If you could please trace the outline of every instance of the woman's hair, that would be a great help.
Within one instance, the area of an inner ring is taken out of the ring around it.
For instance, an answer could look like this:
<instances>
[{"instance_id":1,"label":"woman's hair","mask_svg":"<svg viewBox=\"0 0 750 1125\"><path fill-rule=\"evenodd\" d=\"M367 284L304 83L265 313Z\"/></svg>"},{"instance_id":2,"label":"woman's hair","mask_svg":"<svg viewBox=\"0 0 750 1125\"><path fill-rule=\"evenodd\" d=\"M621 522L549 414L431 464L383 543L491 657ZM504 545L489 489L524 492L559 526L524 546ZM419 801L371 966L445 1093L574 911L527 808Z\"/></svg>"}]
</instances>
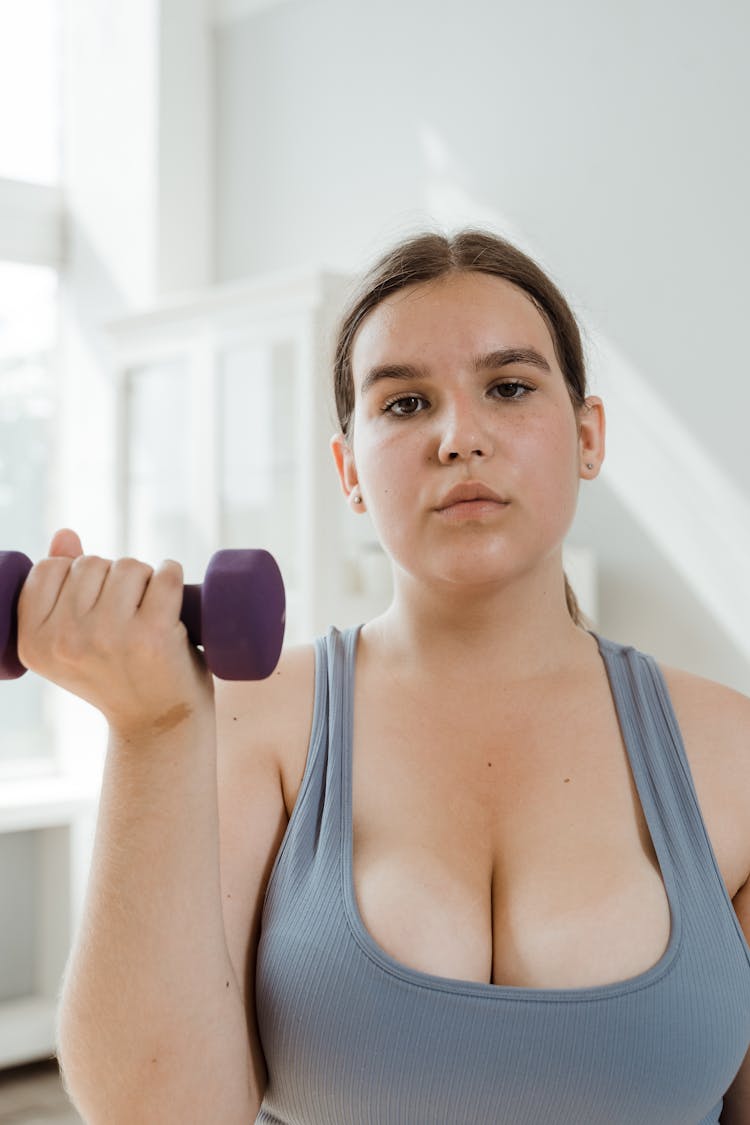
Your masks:
<instances>
[{"instance_id":1,"label":"woman's hair","mask_svg":"<svg viewBox=\"0 0 750 1125\"><path fill-rule=\"evenodd\" d=\"M576 417L584 405L587 392L587 379L580 333L573 313L559 290L536 263L516 247L494 233L478 229L464 229L451 237L430 232L405 239L380 258L362 278L338 324L334 354L334 393L340 429L347 442L351 444L355 401L351 356L355 336L360 325L369 312L390 295L406 287L461 272L480 272L503 278L528 294L547 324ZM576 625L588 625L566 576L565 591L568 610Z\"/></svg>"}]
</instances>

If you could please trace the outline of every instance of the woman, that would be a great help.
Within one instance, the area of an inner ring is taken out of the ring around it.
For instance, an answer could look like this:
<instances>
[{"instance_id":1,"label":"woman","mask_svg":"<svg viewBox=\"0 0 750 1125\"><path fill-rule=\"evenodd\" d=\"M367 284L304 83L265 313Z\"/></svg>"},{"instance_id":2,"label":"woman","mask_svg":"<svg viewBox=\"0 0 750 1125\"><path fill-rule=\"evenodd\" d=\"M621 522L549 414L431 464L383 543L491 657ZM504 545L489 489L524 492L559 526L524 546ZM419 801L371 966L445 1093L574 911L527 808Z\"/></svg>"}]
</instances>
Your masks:
<instances>
[{"instance_id":1,"label":"woman","mask_svg":"<svg viewBox=\"0 0 750 1125\"><path fill-rule=\"evenodd\" d=\"M70 1093L91 1120L355 1123L750 1123L750 884L750 698L587 631L562 569L562 542L573 519L580 481L594 479L604 458L604 405L587 391L578 330L563 297L533 262L493 234L466 231L449 240L432 234L408 240L376 263L342 321L334 359L340 431L331 444L343 490L355 513L367 510L393 565L394 600L380 618L285 650L275 676L258 684L216 684L216 740L209 678L178 624L180 569L86 558L72 533L60 533L22 595L22 659L102 708L111 730L86 918L68 968L61 1012L61 1055Z\"/></svg>"}]
</instances>

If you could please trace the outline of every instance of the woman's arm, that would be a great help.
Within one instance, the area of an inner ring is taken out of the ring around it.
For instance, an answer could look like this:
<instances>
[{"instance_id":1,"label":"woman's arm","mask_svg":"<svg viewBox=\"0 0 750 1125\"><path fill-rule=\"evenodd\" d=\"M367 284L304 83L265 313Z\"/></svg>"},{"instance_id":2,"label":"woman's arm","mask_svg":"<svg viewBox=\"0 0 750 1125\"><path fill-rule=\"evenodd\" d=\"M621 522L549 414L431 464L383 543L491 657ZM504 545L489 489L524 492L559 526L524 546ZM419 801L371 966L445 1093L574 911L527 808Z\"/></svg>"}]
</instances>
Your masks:
<instances>
[{"instance_id":1,"label":"woman's arm","mask_svg":"<svg viewBox=\"0 0 750 1125\"><path fill-rule=\"evenodd\" d=\"M750 698L733 692L732 699L733 738L737 738L738 760L745 765L745 771L738 776L737 781L740 792L744 794L747 812L744 823L750 827ZM750 1051L749 1049L737 1074L725 1097L721 1120L722 1125L750 1125ZM746 939L750 944L750 876L733 898L733 905ZM747 870L750 871L750 840L747 849Z\"/></svg>"},{"instance_id":2,"label":"woman's arm","mask_svg":"<svg viewBox=\"0 0 750 1125\"><path fill-rule=\"evenodd\" d=\"M226 938L234 970L243 995L247 1017L247 1030L253 1064L253 1088L263 1097L268 1077L256 1018L255 995L256 962L263 904L269 877L289 820L283 789L282 762L291 755L295 763L304 763L312 726L314 691L314 650L311 644L286 647L282 652L277 668L267 680L248 682L216 682L216 699L222 900Z\"/></svg>"},{"instance_id":3,"label":"woman's arm","mask_svg":"<svg viewBox=\"0 0 750 1125\"><path fill-rule=\"evenodd\" d=\"M720 1119L721 1125L750 1125L750 1052L749 1050L732 1085L724 1097L724 1105Z\"/></svg>"},{"instance_id":4,"label":"woman's arm","mask_svg":"<svg viewBox=\"0 0 750 1125\"><path fill-rule=\"evenodd\" d=\"M230 959L222 921L214 726L198 722L156 739L125 746L113 735L107 753L90 879L79 934L66 971L59 1018L59 1056L67 1092L89 1125L166 1125L189 1122L199 1125L246 1125L254 1119L261 1097L254 1080L241 990Z\"/></svg>"},{"instance_id":5,"label":"woman's arm","mask_svg":"<svg viewBox=\"0 0 750 1125\"><path fill-rule=\"evenodd\" d=\"M750 943L750 697L727 686L674 668L663 666L683 734L689 730L693 736L694 768L700 767L703 776L710 776L705 762L710 762L710 775L718 780L728 834L744 883L734 895L733 905L746 938ZM721 1119L722 1125L750 1125L750 1050L725 1095ZM686 750L691 754L691 740L686 740Z\"/></svg>"},{"instance_id":6,"label":"woman's arm","mask_svg":"<svg viewBox=\"0 0 750 1125\"><path fill-rule=\"evenodd\" d=\"M750 1051L749 1049L736 1076L724 1099L724 1106L721 1117L721 1125L750 1125ZM732 899L734 907L746 938L750 943L750 878ZM750 755L750 723L748 729L748 746ZM750 792L748 792L748 803L750 806ZM750 824L750 808L747 820Z\"/></svg>"},{"instance_id":7,"label":"woman's arm","mask_svg":"<svg viewBox=\"0 0 750 1125\"><path fill-rule=\"evenodd\" d=\"M156 570L133 559L110 560L84 555L78 535L65 529L54 536L48 557L32 568L21 591L18 606L18 650L21 663L100 709L110 728L91 867L82 920L65 973L58 1019L59 1056L67 1089L89 1125L169 1125L174 1122L247 1124L259 1102L254 1088L243 1001L228 951L221 906L214 685L204 661L189 643L180 616L183 592L182 567L167 560Z\"/></svg>"}]
</instances>

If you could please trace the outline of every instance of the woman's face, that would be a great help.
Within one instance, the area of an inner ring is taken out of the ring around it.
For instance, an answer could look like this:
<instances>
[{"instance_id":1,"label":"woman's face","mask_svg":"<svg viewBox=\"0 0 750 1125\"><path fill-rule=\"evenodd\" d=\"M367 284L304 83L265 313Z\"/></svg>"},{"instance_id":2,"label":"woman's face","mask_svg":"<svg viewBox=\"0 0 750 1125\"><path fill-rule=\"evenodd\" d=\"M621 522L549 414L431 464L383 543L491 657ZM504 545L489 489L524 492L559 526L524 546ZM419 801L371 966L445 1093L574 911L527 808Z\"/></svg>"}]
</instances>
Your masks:
<instances>
[{"instance_id":1,"label":"woman's face","mask_svg":"<svg viewBox=\"0 0 750 1125\"><path fill-rule=\"evenodd\" d=\"M357 331L351 356L356 399L351 450L339 434L331 443L345 493L356 487L364 500L352 510L368 510L384 548L405 572L435 581L481 584L520 573L558 551L574 517L580 478L595 476L604 455L604 417L600 399L590 397L578 424L547 325L529 297L511 283L487 274L467 272L412 286L390 296L368 314ZM482 482L506 503L444 509L446 493L462 482Z\"/></svg>"}]
</instances>

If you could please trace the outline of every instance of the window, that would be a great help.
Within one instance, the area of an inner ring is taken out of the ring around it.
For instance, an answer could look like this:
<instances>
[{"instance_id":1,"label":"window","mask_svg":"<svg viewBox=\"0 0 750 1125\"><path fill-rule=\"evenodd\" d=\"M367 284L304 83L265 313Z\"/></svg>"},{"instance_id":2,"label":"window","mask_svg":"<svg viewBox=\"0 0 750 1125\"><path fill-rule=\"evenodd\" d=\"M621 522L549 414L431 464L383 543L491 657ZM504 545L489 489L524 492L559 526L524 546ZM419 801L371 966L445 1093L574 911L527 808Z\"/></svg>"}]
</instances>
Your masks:
<instances>
[{"instance_id":1,"label":"window","mask_svg":"<svg viewBox=\"0 0 750 1125\"><path fill-rule=\"evenodd\" d=\"M154 565L166 557L182 560L188 557L191 545L189 411L184 364L175 359L130 370L127 377L126 422L128 438L126 490L124 500L127 513L126 540L127 552Z\"/></svg>"},{"instance_id":2,"label":"window","mask_svg":"<svg viewBox=\"0 0 750 1125\"><path fill-rule=\"evenodd\" d=\"M2 530L0 549L22 550L33 560L48 553L43 530L50 524L47 515L51 500L55 416L57 408L54 372L54 350L57 328L57 277L53 269L0 262L0 526ZM38 677L28 674L12 684L0 684L3 695L3 722L0 731L0 769L13 762L50 756L51 739L44 724L44 684Z\"/></svg>"},{"instance_id":3,"label":"window","mask_svg":"<svg viewBox=\"0 0 750 1125\"><path fill-rule=\"evenodd\" d=\"M0 177L49 184L57 182L60 174L60 126L61 0L0 0Z\"/></svg>"},{"instance_id":4,"label":"window","mask_svg":"<svg viewBox=\"0 0 750 1125\"><path fill-rule=\"evenodd\" d=\"M50 525L57 421L56 354L59 285L51 256L49 266L20 264L25 261L39 261L37 233L29 229L30 246L25 246L23 235L11 240L9 252L17 261L0 261L0 548L21 550L34 560L47 553L46 532ZM62 39L63 0L0 0L0 179L19 182L11 198L18 201L21 218L27 210L22 193L25 184L54 185L60 180ZM0 684L3 695L3 722L0 731L0 777L49 769L55 744L46 714L50 696L44 681L30 674L11 684ZM4 222L14 231L17 215L6 213ZM39 192L39 187L28 187L27 192Z\"/></svg>"},{"instance_id":5,"label":"window","mask_svg":"<svg viewBox=\"0 0 750 1125\"><path fill-rule=\"evenodd\" d=\"M298 502L299 424L300 395L299 386L299 362L292 339L273 343L236 345L223 351L220 367L221 524L220 539L222 546L244 548L251 544L259 544L272 553L283 567L286 584L294 588L300 584L301 548L298 525L291 517Z\"/></svg>"}]
</instances>

